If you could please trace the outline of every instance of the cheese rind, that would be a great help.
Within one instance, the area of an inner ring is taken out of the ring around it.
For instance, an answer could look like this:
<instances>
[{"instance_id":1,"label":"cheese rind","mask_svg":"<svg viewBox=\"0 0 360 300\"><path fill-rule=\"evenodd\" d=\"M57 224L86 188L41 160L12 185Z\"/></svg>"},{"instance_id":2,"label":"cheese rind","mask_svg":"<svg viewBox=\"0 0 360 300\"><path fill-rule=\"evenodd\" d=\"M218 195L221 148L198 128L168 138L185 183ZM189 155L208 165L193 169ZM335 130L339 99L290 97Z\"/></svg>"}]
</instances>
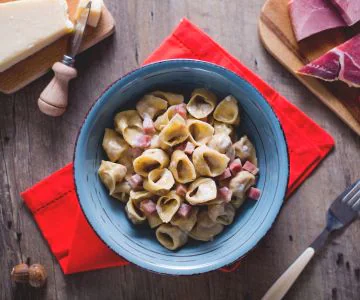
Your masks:
<instances>
[{"instance_id":1,"label":"cheese rind","mask_svg":"<svg viewBox=\"0 0 360 300\"><path fill-rule=\"evenodd\" d=\"M102 10L103 4L104 6L103 0L91 0L91 7L89 15L87 22L87 24L93 27L97 27L98 24L101 16ZM78 19L82 11L87 5L90 0L80 0L75 15L75 19Z\"/></svg>"},{"instance_id":2,"label":"cheese rind","mask_svg":"<svg viewBox=\"0 0 360 300\"><path fill-rule=\"evenodd\" d=\"M0 35L1 39L0 56L0 72L4 71L20 61L24 59L50 44L64 35L73 30L73 25L68 17L67 10L68 8L65 0L21 0L3 3L0 3Z\"/></svg>"}]
</instances>

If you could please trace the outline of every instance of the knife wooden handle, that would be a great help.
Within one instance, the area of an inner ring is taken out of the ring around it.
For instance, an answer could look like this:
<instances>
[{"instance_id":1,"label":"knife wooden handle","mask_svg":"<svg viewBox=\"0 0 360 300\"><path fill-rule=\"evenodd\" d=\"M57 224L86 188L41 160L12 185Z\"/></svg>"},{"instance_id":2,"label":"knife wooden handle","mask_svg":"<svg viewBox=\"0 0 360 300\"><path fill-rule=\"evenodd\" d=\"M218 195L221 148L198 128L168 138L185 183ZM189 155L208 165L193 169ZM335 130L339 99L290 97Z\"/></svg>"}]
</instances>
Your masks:
<instances>
[{"instance_id":1,"label":"knife wooden handle","mask_svg":"<svg viewBox=\"0 0 360 300\"><path fill-rule=\"evenodd\" d=\"M69 81L77 76L77 72L75 68L66 65L60 62L56 62L52 68L54 72L54 77L48 85L43 91L40 96L38 100L38 104L39 108L44 114L55 117L60 116L65 112L68 104L68 85Z\"/></svg>"}]
</instances>

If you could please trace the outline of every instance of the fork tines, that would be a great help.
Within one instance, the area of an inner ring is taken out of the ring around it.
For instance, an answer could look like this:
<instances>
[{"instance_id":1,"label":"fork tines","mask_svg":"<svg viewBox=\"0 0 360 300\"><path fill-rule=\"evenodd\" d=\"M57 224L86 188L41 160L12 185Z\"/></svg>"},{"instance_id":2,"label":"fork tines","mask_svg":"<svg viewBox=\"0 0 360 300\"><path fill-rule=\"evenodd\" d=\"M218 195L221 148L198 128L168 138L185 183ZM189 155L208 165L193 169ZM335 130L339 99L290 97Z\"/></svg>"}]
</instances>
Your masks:
<instances>
[{"instance_id":1,"label":"fork tines","mask_svg":"<svg viewBox=\"0 0 360 300\"><path fill-rule=\"evenodd\" d=\"M342 202L346 203L349 206L354 210L356 211L360 211L360 180L356 181L353 186L350 190L345 196L342 200Z\"/></svg>"}]
</instances>

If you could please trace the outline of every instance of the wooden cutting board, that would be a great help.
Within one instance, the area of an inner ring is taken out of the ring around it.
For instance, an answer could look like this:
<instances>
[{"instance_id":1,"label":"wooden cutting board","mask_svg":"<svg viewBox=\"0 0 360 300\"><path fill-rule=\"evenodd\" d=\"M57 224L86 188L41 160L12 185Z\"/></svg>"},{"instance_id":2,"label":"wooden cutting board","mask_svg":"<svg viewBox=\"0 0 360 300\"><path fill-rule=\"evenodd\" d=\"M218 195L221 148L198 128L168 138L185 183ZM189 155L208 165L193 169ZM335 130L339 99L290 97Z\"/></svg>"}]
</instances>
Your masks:
<instances>
[{"instance_id":1,"label":"wooden cutting board","mask_svg":"<svg viewBox=\"0 0 360 300\"><path fill-rule=\"evenodd\" d=\"M36 79L40 77L48 71L56 61L59 61L66 52L69 36L67 35L39 51L33 55L20 62L3 72L0 72L0 91L6 94L10 94L15 92L22 88ZM114 19L108 10L104 5L98 26L94 28L87 26L84 38L79 52L81 52L87 49L101 41L110 35L114 32L115 24ZM69 9L69 15L71 20L74 21L74 16L79 0L67 0ZM6 2L9 0L0 0L0 2Z\"/></svg>"},{"instance_id":2,"label":"wooden cutting board","mask_svg":"<svg viewBox=\"0 0 360 300\"><path fill-rule=\"evenodd\" d=\"M340 44L355 34L360 32L360 25L349 29L334 29L323 32L297 43L293 32L287 5L289 0L267 0L262 9L259 24L259 31L260 37L266 49L302 83L359 135L360 135L360 89L350 88L346 84L339 82L333 82L329 83L314 78L298 75L296 72L299 68L336 46Z\"/></svg>"}]
</instances>

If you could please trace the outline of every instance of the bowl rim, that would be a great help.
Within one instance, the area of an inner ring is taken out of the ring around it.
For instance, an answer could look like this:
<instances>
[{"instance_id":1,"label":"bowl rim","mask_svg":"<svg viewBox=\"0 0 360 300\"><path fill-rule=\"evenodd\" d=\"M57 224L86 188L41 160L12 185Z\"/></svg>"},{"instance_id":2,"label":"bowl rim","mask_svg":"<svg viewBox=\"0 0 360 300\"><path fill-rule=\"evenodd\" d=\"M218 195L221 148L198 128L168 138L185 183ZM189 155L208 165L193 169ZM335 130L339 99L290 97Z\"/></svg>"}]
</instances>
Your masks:
<instances>
[{"instance_id":1,"label":"bowl rim","mask_svg":"<svg viewBox=\"0 0 360 300\"><path fill-rule=\"evenodd\" d=\"M179 276L179 275L188 276L206 273L218 270L227 266L237 263L241 260L256 248L261 240L266 236L278 217L287 193L290 176L290 158L288 146L283 127L277 115L272 107L260 91L251 83L246 79L233 71L214 63L197 59L178 58L174 59L166 59L140 66L120 77L107 86L91 105L83 119L80 127L77 133L73 154L73 165L72 172L77 200L87 222L99 239L113 252L127 261L144 270L160 274ZM187 63L187 62L204 65L207 65L213 68L217 68L223 71L230 73L244 82L256 92L263 100L273 114L278 125L285 145L286 159L287 163L286 176L286 185L282 192L281 202L275 213L275 216L264 231L261 236L247 252L231 261L225 261L222 266L214 268L210 267L202 267L197 269L192 272L183 272L183 270L174 269L163 267L159 267L161 271L157 269L142 265L140 262L129 259L123 254L121 254L114 250L102 237L97 231L91 222L90 218L87 215L80 199L76 177L76 168L75 163L77 155L77 148L80 136L89 115L95 106L109 90L122 80L134 74L161 64L174 62L179 63L183 62Z\"/></svg>"}]
</instances>

